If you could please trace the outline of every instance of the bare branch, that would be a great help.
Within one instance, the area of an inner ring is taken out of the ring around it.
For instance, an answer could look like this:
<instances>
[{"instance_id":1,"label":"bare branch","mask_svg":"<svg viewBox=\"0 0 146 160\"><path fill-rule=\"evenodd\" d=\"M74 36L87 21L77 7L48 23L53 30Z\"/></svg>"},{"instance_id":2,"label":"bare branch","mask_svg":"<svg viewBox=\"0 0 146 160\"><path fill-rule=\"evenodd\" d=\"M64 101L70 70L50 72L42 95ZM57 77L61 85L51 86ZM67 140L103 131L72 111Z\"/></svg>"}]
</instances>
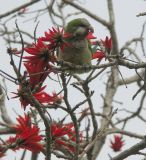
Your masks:
<instances>
[{"instance_id":1,"label":"bare branch","mask_svg":"<svg viewBox=\"0 0 146 160\"><path fill-rule=\"evenodd\" d=\"M12 10L0 15L0 19L4 18L18 11L23 8L30 6L40 1L41 0L33 0L31 1L16 8Z\"/></svg>"}]
</instances>

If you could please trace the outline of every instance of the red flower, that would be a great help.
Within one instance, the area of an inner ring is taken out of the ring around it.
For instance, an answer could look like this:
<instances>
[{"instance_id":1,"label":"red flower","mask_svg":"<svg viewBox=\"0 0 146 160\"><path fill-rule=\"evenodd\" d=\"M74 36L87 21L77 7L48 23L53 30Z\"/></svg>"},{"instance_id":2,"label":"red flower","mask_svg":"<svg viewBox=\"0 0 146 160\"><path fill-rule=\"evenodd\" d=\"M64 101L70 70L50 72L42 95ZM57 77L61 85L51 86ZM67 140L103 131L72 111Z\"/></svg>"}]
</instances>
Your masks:
<instances>
[{"instance_id":1,"label":"red flower","mask_svg":"<svg viewBox=\"0 0 146 160\"><path fill-rule=\"evenodd\" d=\"M121 150L124 144L124 140L122 140L122 136L116 135L115 134L113 142L112 140L110 140L111 146L110 147L116 152L117 152Z\"/></svg>"},{"instance_id":2,"label":"red flower","mask_svg":"<svg viewBox=\"0 0 146 160\"><path fill-rule=\"evenodd\" d=\"M31 126L32 126L30 117L26 114L25 113L24 117L20 116L17 117L19 118L16 118L18 122L19 123L11 127L14 129L16 129L14 130L18 133L24 132L22 131L25 130L27 128L31 128Z\"/></svg>"},{"instance_id":3,"label":"red flower","mask_svg":"<svg viewBox=\"0 0 146 160\"><path fill-rule=\"evenodd\" d=\"M16 150L21 148L29 150L33 152L40 152L43 148L42 144L40 144L40 142L42 139L43 138L39 135L39 131L40 132L38 127L32 124L31 120L29 116L25 114L25 116L24 117L20 116L17 118L18 124L17 124L14 126L11 127L17 132L15 137L10 137L7 141L8 144L15 143L17 144L15 148L13 149Z\"/></svg>"},{"instance_id":4,"label":"red flower","mask_svg":"<svg viewBox=\"0 0 146 160\"><path fill-rule=\"evenodd\" d=\"M109 39L107 35L105 39L106 40L101 40L104 46L108 53L110 53L110 52L112 48L112 39L110 37Z\"/></svg>"},{"instance_id":5,"label":"red flower","mask_svg":"<svg viewBox=\"0 0 146 160\"><path fill-rule=\"evenodd\" d=\"M45 103L50 104L61 103L61 102L63 98L61 95L57 95L54 91L51 96L50 94L49 94L44 91L42 90L44 90L46 86L43 87L34 89L32 92L33 96L37 99L36 100L40 101L38 102L42 104ZM21 87L21 85L17 91L17 93L13 92L11 92L17 96L12 97L14 98L18 98L18 96L21 103L22 107L24 107L24 110L29 104L32 105L33 105L28 97L27 93L22 90Z\"/></svg>"},{"instance_id":6,"label":"red flower","mask_svg":"<svg viewBox=\"0 0 146 160\"><path fill-rule=\"evenodd\" d=\"M29 54L33 56L28 56L22 57L25 59L25 63L24 64L29 74L29 80L30 86L32 90L36 87L35 86L43 82L46 78L50 72L52 72L51 66L50 63L54 63L56 61L56 57L55 57L54 53L52 53L47 45L40 39L38 39L37 44L33 44L33 46L31 47L25 48L25 51Z\"/></svg>"},{"instance_id":7,"label":"red flower","mask_svg":"<svg viewBox=\"0 0 146 160\"><path fill-rule=\"evenodd\" d=\"M105 56L105 54L101 51L97 51L97 52L92 54L92 59L99 59L100 60L104 58Z\"/></svg>"},{"instance_id":8,"label":"red flower","mask_svg":"<svg viewBox=\"0 0 146 160\"><path fill-rule=\"evenodd\" d=\"M91 42L91 45L94 47L90 47L93 49L91 50L95 50L93 52L92 59L99 59L100 60L104 58L105 57L105 53L99 50L101 50L99 47L101 46L97 43L100 43L97 41L95 42ZM107 37L107 35L105 39L106 40L101 40L102 44L104 45L105 49L108 53L110 53L112 48L112 39Z\"/></svg>"},{"instance_id":9,"label":"red flower","mask_svg":"<svg viewBox=\"0 0 146 160\"><path fill-rule=\"evenodd\" d=\"M72 145L69 144L69 136L67 135L71 134L69 133L73 131L73 124L71 123L67 124L57 123L55 122L51 124L51 132L52 138L54 141L54 147L57 149L59 149L60 145L64 146L65 147L67 148L65 149L72 150ZM63 139L66 138L65 140Z\"/></svg>"},{"instance_id":10,"label":"red flower","mask_svg":"<svg viewBox=\"0 0 146 160\"><path fill-rule=\"evenodd\" d=\"M22 58L26 59L26 62L30 62L28 63L32 64L33 67L34 63L37 71L38 71L42 70L47 67L48 68L49 63L54 63L56 60L56 56L55 58L54 53L50 52L50 48L40 39L38 39L37 43L32 45L32 47L30 47L23 49L29 54L33 56L26 56Z\"/></svg>"},{"instance_id":11,"label":"red flower","mask_svg":"<svg viewBox=\"0 0 146 160\"><path fill-rule=\"evenodd\" d=\"M54 145L56 149L59 149L61 144L63 146L68 150L74 152L75 150L75 142L76 140L74 127L73 123L64 124L60 123L54 123L56 122L52 123L51 128L51 132L52 138L54 141ZM82 140L82 133L80 133L80 143Z\"/></svg>"},{"instance_id":12,"label":"red flower","mask_svg":"<svg viewBox=\"0 0 146 160\"><path fill-rule=\"evenodd\" d=\"M50 70L49 68L45 70L40 69L42 68L38 68L37 69L36 64L28 63L24 63L25 68L26 66L27 71L29 74L29 84L31 88L32 91L37 85L38 85L42 84L50 73L52 71L50 67Z\"/></svg>"},{"instance_id":13,"label":"red flower","mask_svg":"<svg viewBox=\"0 0 146 160\"><path fill-rule=\"evenodd\" d=\"M58 96L55 92L51 95L43 91L44 88L44 87L42 87L43 89L42 89L38 92L33 94L36 99L42 104L45 103L50 104L59 103L62 99L63 97L62 96Z\"/></svg>"},{"instance_id":14,"label":"red flower","mask_svg":"<svg viewBox=\"0 0 146 160\"><path fill-rule=\"evenodd\" d=\"M8 144L16 143L18 145L13 149L15 150L20 149L20 148L29 150L33 152L39 152L43 150L43 147L41 143L39 142L43 139L42 138L39 134L39 128L35 127L37 126L33 126L30 128L26 128L20 133L15 135L17 136L13 137L10 137L7 141Z\"/></svg>"},{"instance_id":15,"label":"red flower","mask_svg":"<svg viewBox=\"0 0 146 160\"><path fill-rule=\"evenodd\" d=\"M64 30L62 29L52 27L52 30L50 29L49 28L49 32L45 32L45 37L42 37L40 38L42 41L49 42L49 47L52 49L57 49L55 48L60 47L63 51L64 46L68 45L68 43L64 41L64 38L68 38L70 35L68 33L64 33Z\"/></svg>"},{"instance_id":16,"label":"red flower","mask_svg":"<svg viewBox=\"0 0 146 160\"><path fill-rule=\"evenodd\" d=\"M92 59L96 59L100 60L104 58L105 56L104 52L100 51L100 46L98 41L97 40L95 41L91 41L91 39L96 39L96 38L93 34L92 32L89 32L86 38L87 38L89 42L89 46L92 52Z\"/></svg>"},{"instance_id":17,"label":"red flower","mask_svg":"<svg viewBox=\"0 0 146 160\"><path fill-rule=\"evenodd\" d=\"M56 122L52 123L51 128L51 132L52 136L54 139L58 137L60 138L61 137L65 135L68 135L71 131L72 133L73 124L71 123L67 124L55 123Z\"/></svg>"}]
</instances>

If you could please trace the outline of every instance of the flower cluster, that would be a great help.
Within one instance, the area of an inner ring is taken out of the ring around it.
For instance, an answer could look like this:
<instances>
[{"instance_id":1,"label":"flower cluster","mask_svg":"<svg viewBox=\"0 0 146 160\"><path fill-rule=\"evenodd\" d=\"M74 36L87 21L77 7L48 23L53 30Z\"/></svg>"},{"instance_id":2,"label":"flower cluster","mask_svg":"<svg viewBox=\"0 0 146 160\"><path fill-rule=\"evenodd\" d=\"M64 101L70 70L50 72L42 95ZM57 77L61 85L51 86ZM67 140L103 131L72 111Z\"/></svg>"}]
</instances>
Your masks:
<instances>
[{"instance_id":1,"label":"flower cluster","mask_svg":"<svg viewBox=\"0 0 146 160\"><path fill-rule=\"evenodd\" d=\"M114 138L113 142L112 140L110 140L111 146L110 146L113 150L114 151L116 152L121 151L122 148L124 144L124 141L121 135L115 135Z\"/></svg>"},{"instance_id":2,"label":"flower cluster","mask_svg":"<svg viewBox=\"0 0 146 160\"><path fill-rule=\"evenodd\" d=\"M13 150L14 151L21 149L25 149L36 153L40 152L44 152L45 149L43 148L45 147L41 142L43 139L41 135L40 136L40 131L37 125L32 124L31 117L26 114L23 115L25 116L18 116L16 124L11 126L11 128L15 134L15 136L11 136L7 139L5 144L1 144L0 151L0 158L1 157L5 156L5 153L1 152L2 150L3 152L3 148L9 148ZM57 150L59 150L61 149L60 145L64 149L69 152L75 152L76 133L75 132L73 123L71 123L63 124L62 122L58 122L58 123L54 121L51 125L51 133L52 147ZM83 138L82 132L79 133L80 137L80 142L82 142Z\"/></svg>"},{"instance_id":3,"label":"flower cluster","mask_svg":"<svg viewBox=\"0 0 146 160\"><path fill-rule=\"evenodd\" d=\"M74 128L73 123L64 124L60 123L53 122L51 126L51 131L52 139L54 142L54 148L56 149L60 149L60 147L61 145L68 150L74 152L75 150L75 144L74 146L76 139L75 135L76 135ZM83 136L81 132L80 133L80 142L82 142L82 138Z\"/></svg>"},{"instance_id":4,"label":"flower cluster","mask_svg":"<svg viewBox=\"0 0 146 160\"><path fill-rule=\"evenodd\" d=\"M69 35L65 34L63 29L59 29L51 28L53 29L48 31L50 32L45 32L45 37L40 37L37 41L37 42L28 47L24 48L24 52L25 51L27 55L23 56L24 64L25 67L27 71L27 78L28 84L25 84L25 88L30 88L33 95L41 104L45 103L50 104L52 104L60 102L64 98L61 96L56 94L56 92L53 92L52 95L45 92L44 89L46 87L42 87L42 85L45 80L50 73L57 73L52 69L52 65L54 65L55 64L57 60L56 55L56 49L60 47L62 50L64 46L64 45L68 45L64 42L63 38L68 36ZM32 105L32 102L30 101L26 91L23 86L24 86L21 82L17 93L12 92L17 95L14 98L19 97L21 104L24 108L25 109L27 105Z\"/></svg>"},{"instance_id":5,"label":"flower cluster","mask_svg":"<svg viewBox=\"0 0 146 160\"><path fill-rule=\"evenodd\" d=\"M48 45L50 49L55 50L55 48L59 48L58 47L63 50L64 46L67 46L68 44L65 40L65 38L72 36L71 35L67 33L65 33L63 28L61 29L52 27L52 31L50 28L49 31L50 32L45 32L45 36L40 38L41 40L49 43Z\"/></svg>"},{"instance_id":6,"label":"flower cluster","mask_svg":"<svg viewBox=\"0 0 146 160\"><path fill-rule=\"evenodd\" d=\"M60 104L62 102L63 96L59 95L57 95L57 93L55 91L51 94L46 93L44 90L46 86L39 88L39 90L36 90L32 91L32 93L35 99L41 104L56 104L54 103ZM25 90L24 92L22 88L21 90L21 86L17 91L18 91L17 93L13 92L11 92L17 96L12 97L15 98L19 97L19 99L21 103L21 105L23 106L24 110L28 104L29 106L29 104L33 106L33 104L29 98L28 97L26 92L25 94Z\"/></svg>"},{"instance_id":7,"label":"flower cluster","mask_svg":"<svg viewBox=\"0 0 146 160\"><path fill-rule=\"evenodd\" d=\"M92 45L93 54L92 57L93 59L97 59L100 60L106 57L106 53L105 52L107 52L107 54L111 54L110 53L112 49L112 40L110 37L109 39L107 35L105 39L106 40L102 40L101 38L101 41L93 42ZM104 47L104 51L101 49L100 45L102 45Z\"/></svg>"},{"instance_id":8,"label":"flower cluster","mask_svg":"<svg viewBox=\"0 0 146 160\"><path fill-rule=\"evenodd\" d=\"M43 83L46 78L48 74L52 72L51 68L51 64L54 64L56 62L56 58L53 51L52 53L51 51L48 45L47 45L40 39L38 39L37 43L32 45L32 47L28 47L24 49L29 55L30 56L24 56L25 63L24 64L26 68L30 78L29 80L31 88L34 89L34 87L40 83Z\"/></svg>"},{"instance_id":9,"label":"flower cluster","mask_svg":"<svg viewBox=\"0 0 146 160\"><path fill-rule=\"evenodd\" d=\"M17 150L20 149L20 148L29 150L33 152L39 152L43 150L43 145L40 143L42 139L42 136L39 135L40 130L39 129L36 125L33 125L29 116L25 114L25 116L24 117L20 116L17 118L18 124L17 124L13 126L12 125L12 129L16 132L16 135L12 137L9 137L8 141L7 139L7 144L9 145L16 144L12 146L13 150Z\"/></svg>"}]
</instances>

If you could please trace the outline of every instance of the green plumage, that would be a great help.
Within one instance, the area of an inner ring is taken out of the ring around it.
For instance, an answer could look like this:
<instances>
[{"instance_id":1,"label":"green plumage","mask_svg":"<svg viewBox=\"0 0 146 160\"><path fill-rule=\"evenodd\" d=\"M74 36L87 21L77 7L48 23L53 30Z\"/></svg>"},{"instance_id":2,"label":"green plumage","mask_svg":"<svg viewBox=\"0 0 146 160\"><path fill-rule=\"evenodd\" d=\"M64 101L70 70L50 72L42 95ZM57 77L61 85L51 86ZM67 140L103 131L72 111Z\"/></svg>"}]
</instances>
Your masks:
<instances>
[{"instance_id":1,"label":"green plumage","mask_svg":"<svg viewBox=\"0 0 146 160\"><path fill-rule=\"evenodd\" d=\"M90 49L89 48L88 40L87 40L86 36L88 35L89 31L92 31L93 33L93 29L90 24L86 19L82 18L77 18L79 19L75 19L69 22L65 28L65 32L70 34L72 35L68 37L70 38L66 38L65 40L68 44L68 46L65 46L63 50L60 49L59 52L59 57L58 55L59 60L63 60L74 64L77 65L89 65L91 64L92 54ZM84 71L71 71L71 73L82 73L86 71Z\"/></svg>"}]
</instances>

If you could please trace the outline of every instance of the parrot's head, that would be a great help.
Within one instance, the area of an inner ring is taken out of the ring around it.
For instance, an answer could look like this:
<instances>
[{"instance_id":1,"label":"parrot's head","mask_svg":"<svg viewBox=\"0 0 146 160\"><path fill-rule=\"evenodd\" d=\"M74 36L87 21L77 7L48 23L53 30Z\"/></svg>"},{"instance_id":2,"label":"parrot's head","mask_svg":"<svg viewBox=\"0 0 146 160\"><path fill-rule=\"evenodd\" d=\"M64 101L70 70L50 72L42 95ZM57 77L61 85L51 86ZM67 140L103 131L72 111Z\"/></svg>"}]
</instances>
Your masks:
<instances>
[{"instance_id":1,"label":"parrot's head","mask_svg":"<svg viewBox=\"0 0 146 160\"><path fill-rule=\"evenodd\" d=\"M76 19L75 19L69 22L65 28L65 32L70 34L75 38L79 39L83 39L87 36L89 32L94 32L93 28L90 23L89 23L87 19L83 18L78 18Z\"/></svg>"}]
</instances>

